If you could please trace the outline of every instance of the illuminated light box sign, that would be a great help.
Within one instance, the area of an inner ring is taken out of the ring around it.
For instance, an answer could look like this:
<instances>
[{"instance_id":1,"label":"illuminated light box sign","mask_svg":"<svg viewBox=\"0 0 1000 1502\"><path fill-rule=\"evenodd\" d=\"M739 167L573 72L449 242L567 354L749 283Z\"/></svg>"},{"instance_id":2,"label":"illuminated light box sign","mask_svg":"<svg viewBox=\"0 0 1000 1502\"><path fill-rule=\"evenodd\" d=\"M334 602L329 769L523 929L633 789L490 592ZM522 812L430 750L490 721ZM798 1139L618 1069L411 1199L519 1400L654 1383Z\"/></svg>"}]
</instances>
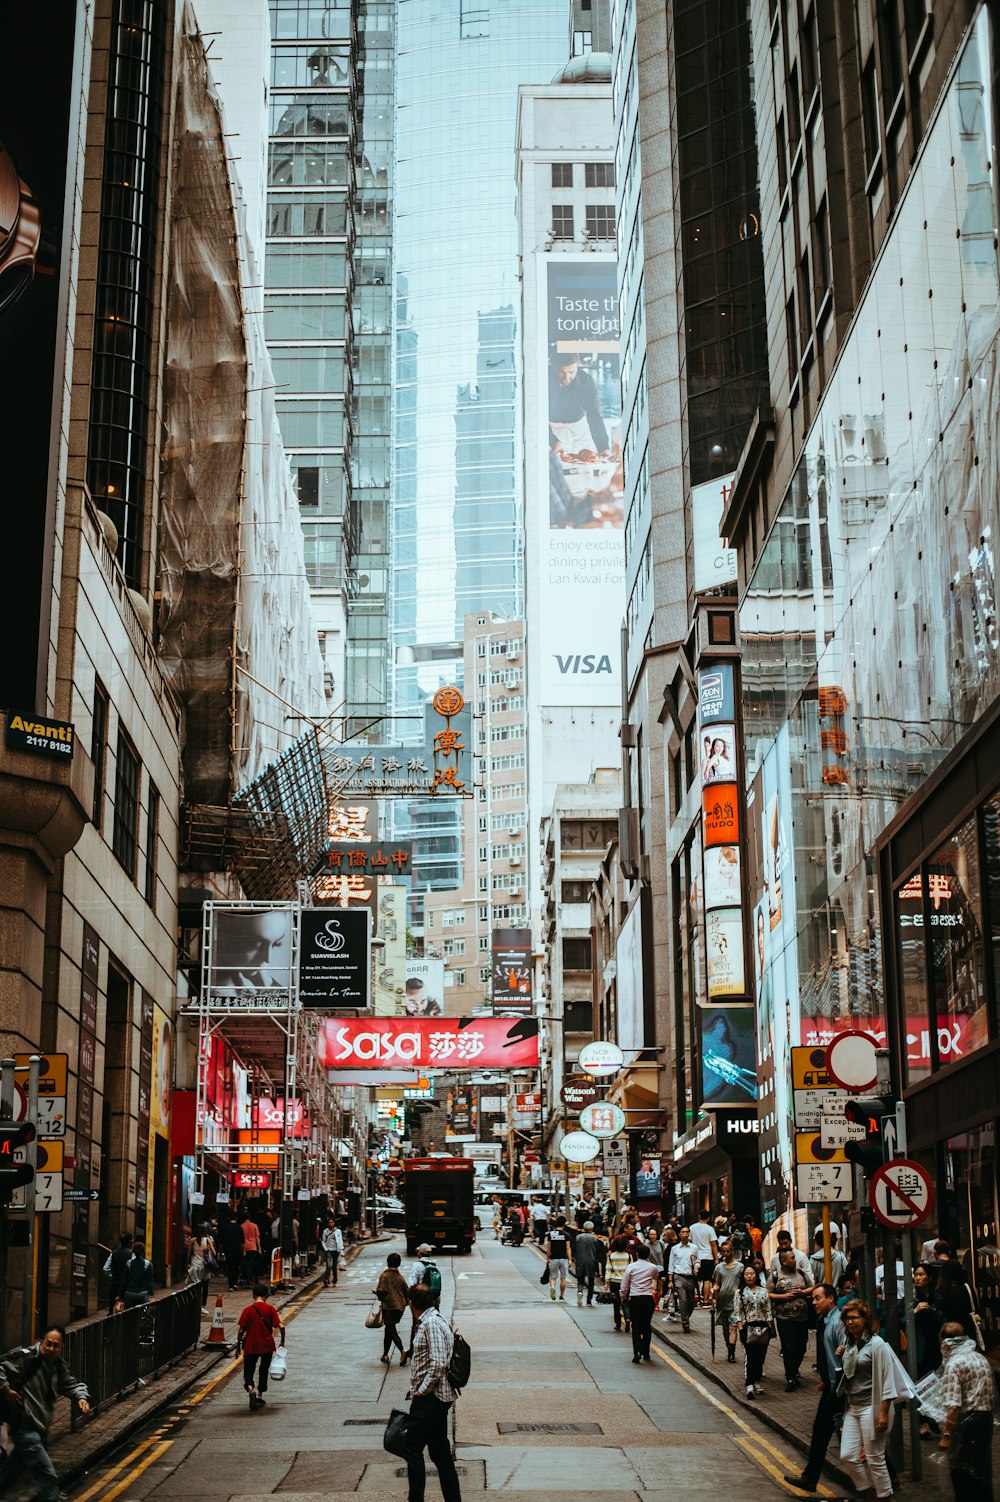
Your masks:
<instances>
[{"instance_id":1,"label":"illuminated light box sign","mask_svg":"<svg viewBox=\"0 0 1000 1502\"><path fill-rule=\"evenodd\" d=\"M720 845L731 845L738 842L740 833L739 814L739 791L736 783L716 784L705 787L702 794L704 845L706 849Z\"/></svg>"},{"instance_id":2,"label":"illuminated light box sign","mask_svg":"<svg viewBox=\"0 0 1000 1502\"><path fill-rule=\"evenodd\" d=\"M328 1070L406 1067L421 1069L537 1068L539 1061L538 1019L530 1018L372 1018L356 1019L326 1019L321 1028L318 1043L320 1061Z\"/></svg>"},{"instance_id":3,"label":"illuminated light box sign","mask_svg":"<svg viewBox=\"0 0 1000 1502\"><path fill-rule=\"evenodd\" d=\"M702 1087L702 1105L705 1110L721 1106L743 1106L753 1103L757 1096L756 1065L755 1010L752 1005L698 1007Z\"/></svg>"},{"instance_id":4,"label":"illuminated light box sign","mask_svg":"<svg viewBox=\"0 0 1000 1502\"><path fill-rule=\"evenodd\" d=\"M742 910L739 906L709 910L705 917L708 995L711 999L746 995Z\"/></svg>"}]
</instances>

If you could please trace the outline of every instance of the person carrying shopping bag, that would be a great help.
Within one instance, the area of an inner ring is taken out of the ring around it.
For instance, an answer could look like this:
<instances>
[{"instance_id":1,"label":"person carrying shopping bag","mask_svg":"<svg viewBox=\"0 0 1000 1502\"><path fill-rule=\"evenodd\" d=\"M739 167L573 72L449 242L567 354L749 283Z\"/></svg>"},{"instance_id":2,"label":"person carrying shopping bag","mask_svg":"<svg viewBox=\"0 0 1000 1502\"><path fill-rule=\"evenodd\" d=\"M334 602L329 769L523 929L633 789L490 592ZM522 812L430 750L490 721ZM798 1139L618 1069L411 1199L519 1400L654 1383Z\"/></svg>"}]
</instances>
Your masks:
<instances>
[{"instance_id":1,"label":"person carrying shopping bag","mask_svg":"<svg viewBox=\"0 0 1000 1502\"><path fill-rule=\"evenodd\" d=\"M842 1316L847 1338L839 1353L842 1371L838 1390L846 1402L841 1438L840 1459L850 1475L859 1494L867 1502L892 1496L893 1488L886 1462L885 1447L892 1425L895 1402L913 1397L916 1390L889 1344L879 1335L877 1318L867 1303L855 1299L844 1308Z\"/></svg>"},{"instance_id":2,"label":"person carrying shopping bag","mask_svg":"<svg viewBox=\"0 0 1000 1502\"><path fill-rule=\"evenodd\" d=\"M768 1346L773 1334L773 1325L770 1298L757 1269L751 1265L744 1267L741 1283L734 1300L734 1308L741 1342L744 1346L746 1395L754 1398L763 1394L762 1377Z\"/></svg>"},{"instance_id":3,"label":"person carrying shopping bag","mask_svg":"<svg viewBox=\"0 0 1000 1502\"><path fill-rule=\"evenodd\" d=\"M395 1345L400 1354L400 1366L406 1365L407 1355L398 1333L398 1325L408 1305L409 1287L400 1271L401 1259L398 1253L390 1253L387 1258L386 1267L382 1272L374 1291L380 1303L384 1336L381 1363L390 1364L390 1347Z\"/></svg>"},{"instance_id":4,"label":"person carrying shopping bag","mask_svg":"<svg viewBox=\"0 0 1000 1502\"><path fill-rule=\"evenodd\" d=\"M243 1354L244 1385L249 1397L250 1411L266 1405L264 1394L267 1390L269 1372L275 1349L274 1332L280 1329L282 1349L285 1344L285 1330L278 1310L268 1302L269 1287L258 1282L253 1289L254 1301L242 1311L238 1324L237 1355Z\"/></svg>"}]
</instances>

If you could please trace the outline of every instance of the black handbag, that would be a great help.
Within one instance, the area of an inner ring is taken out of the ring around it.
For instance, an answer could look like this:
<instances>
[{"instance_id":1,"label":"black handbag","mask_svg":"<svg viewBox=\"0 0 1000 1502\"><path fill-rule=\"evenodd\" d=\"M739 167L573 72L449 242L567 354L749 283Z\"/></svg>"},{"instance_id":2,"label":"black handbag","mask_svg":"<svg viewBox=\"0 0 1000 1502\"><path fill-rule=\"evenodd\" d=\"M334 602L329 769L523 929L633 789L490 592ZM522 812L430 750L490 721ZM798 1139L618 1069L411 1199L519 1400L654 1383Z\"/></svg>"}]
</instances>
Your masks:
<instances>
[{"instance_id":1,"label":"black handbag","mask_svg":"<svg viewBox=\"0 0 1000 1502\"><path fill-rule=\"evenodd\" d=\"M549 1285L551 1274L549 1265L547 1262L540 1276L539 1282L542 1286Z\"/></svg>"},{"instance_id":2,"label":"black handbag","mask_svg":"<svg viewBox=\"0 0 1000 1502\"><path fill-rule=\"evenodd\" d=\"M419 1452L409 1435L410 1416L406 1411L392 1408L383 1437L383 1446L386 1451L406 1461L414 1458Z\"/></svg>"}]
</instances>

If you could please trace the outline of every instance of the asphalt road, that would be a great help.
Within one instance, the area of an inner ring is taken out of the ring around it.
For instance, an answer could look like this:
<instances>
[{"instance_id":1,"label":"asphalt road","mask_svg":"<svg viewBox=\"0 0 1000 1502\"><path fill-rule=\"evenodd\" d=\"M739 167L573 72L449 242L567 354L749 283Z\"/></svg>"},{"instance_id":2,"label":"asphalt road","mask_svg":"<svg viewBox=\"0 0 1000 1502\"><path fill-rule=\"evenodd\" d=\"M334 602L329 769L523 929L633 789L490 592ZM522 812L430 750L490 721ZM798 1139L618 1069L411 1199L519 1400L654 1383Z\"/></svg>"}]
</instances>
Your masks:
<instances>
[{"instance_id":1,"label":"asphalt road","mask_svg":"<svg viewBox=\"0 0 1000 1502\"><path fill-rule=\"evenodd\" d=\"M802 1497L782 1482L782 1473L800 1468L793 1455L654 1339L652 1363L634 1366L628 1335L615 1333L609 1306L578 1307L572 1286L564 1303L552 1302L538 1281L542 1261L533 1247L504 1248L485 1231L469 1257L441 1257L444 1307L473 1347L473 1379L456 1406L456 1452L464 1494L502 1492L506 1502L639 1502L718 1502L719 1497ZM366 1249L343 1274L339 1289L307 1295L298 1304L288 1328L288 1378L270 1388L267 1407L251 1413L236 1363L228 1363L72 1490L73 1502L139 1502L143 1498L249 1502L278 1494L285 1499L406 1498L406 1481L399 1462L382 1450L382 1429L392 1406L404 1406L409 1371L380 1364L381 1333L363 1328L372 1289L388 1250L404 1251L401 1241ZM441 1497L434 1470L428 1466L428 1500Z\"/></svg>"}]
</instances>

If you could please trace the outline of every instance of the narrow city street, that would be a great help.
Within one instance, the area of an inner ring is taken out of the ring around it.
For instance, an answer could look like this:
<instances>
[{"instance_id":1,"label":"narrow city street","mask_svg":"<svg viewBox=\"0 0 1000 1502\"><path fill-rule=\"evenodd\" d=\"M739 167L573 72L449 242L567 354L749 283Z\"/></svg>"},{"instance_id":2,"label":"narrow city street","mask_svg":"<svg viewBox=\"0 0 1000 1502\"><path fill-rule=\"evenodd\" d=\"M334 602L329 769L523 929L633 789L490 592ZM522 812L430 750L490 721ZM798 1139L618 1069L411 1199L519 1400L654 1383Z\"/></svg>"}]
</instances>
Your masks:
<instances>
[{"instance_id":1,"label":"narrow city street","mask_svg":"<svg viewBox=\"0 0 1000 1502\"><path fill-rule=\"evenodd\" d=\"M539 1285L540 1257L531 1245L509 1250L484 1235L467 1258L442 1257L443 1305L472 1345L473 1379L457 1406L456 1443L461 1482L465 1494L497 1491L512 1499L544 1493L549 1502L565 1497L584 1502L589 1494L657 1502L751 1495L760 1501L792 1493L780 1478L794 1466L793 1455L766 1431L756 1431L723 1392L708 1387L654 1337L652 1364L633 1366L628 1336L615 1333L608 1305L578 1308L573 1283L564 1303L552 1303ZM345 1271L337 1291L320 1290L300 1303L288 1327L288 1378L269 1389L266 1408L250 1414L238 1367L228 1362L207 1384L195 1388L72 1490L73 1502L136 1502L143 1498L251 1499L270 1495L406 1497L404 1467L382 1449L382 1429L392 1407L404 1405L409 1371L380 1365L382 1335L363 1326L372 1290L388 1250L404 1250L400 1241L366 1249ZM428 1497L440 1496L433 1467L428 1467Z\"/></svg>"}]
</instances>

